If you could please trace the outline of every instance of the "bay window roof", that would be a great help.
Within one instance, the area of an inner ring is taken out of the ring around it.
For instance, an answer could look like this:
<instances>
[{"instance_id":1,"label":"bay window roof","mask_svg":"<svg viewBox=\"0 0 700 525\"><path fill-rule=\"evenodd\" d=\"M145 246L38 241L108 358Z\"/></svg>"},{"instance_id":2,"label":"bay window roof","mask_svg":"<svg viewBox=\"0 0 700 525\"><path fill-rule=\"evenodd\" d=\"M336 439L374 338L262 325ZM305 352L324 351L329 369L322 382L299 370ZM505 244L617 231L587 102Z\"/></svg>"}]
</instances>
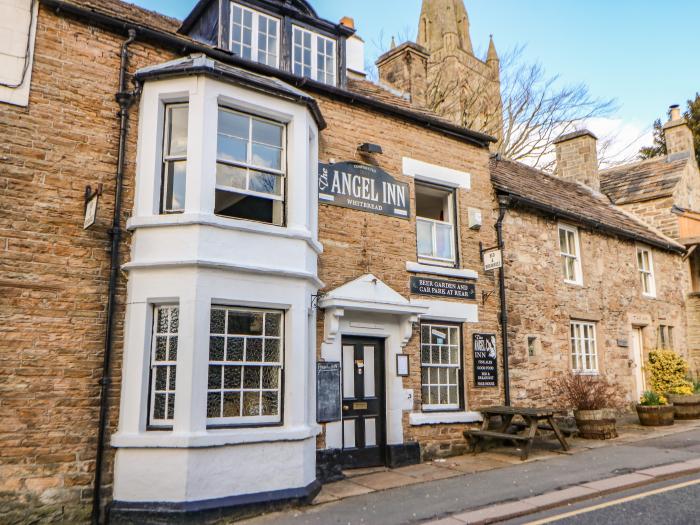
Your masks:
<instances>
[{"instance_id":1,"label":"bay window roof","mask_svg":"<svg viewBox=\"0 0 700 525\"><path fill-rule=\"evenodd\" d=\"M194 54L187 57L170 61L165 63L140 69L135 73L135 78L141 81L203 74L216 79L220 79L232 84L244 86L252 90L290 100L307 106L320 130L325 129L326 123L315 99L306 93L274 77L269 77L223 63L201 54Z\"/></svg>"}]
</instances>

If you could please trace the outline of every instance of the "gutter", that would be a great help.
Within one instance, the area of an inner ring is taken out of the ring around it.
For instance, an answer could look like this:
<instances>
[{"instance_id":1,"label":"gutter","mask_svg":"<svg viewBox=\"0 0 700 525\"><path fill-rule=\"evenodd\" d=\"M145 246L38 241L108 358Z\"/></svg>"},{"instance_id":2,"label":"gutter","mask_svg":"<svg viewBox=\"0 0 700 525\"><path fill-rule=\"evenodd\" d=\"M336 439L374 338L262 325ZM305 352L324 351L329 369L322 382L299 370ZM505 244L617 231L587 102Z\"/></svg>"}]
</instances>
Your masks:
<instances>
[{"instance_id":1,"label":"gutter","mask_svg":"<svg viewBox=\"0 0 700 525\"><path fill-rule=\"evenodd\" d=\"M137 31L140 40L153 42L172 49L182 55L201 53L227 64L263 75L278 78L298 88L304 88L317 93L371 109L387 115L397 117L485 149L497 140L493 137L458 126L434 117L379 101L370 97L308 79L295 76L282 70L246 60L231 53L210 47L187 38L122 19L114 15L105 14L61 0L39 0L45 5L58 13L84 19L124 34L132 29Z\"/></svg>"},{"instance_id":2,"label":"gutter","mask_svg":"<svg viewBox=\"0 0 700 525\"><path fill-rule=\"evenodd\" d=\"M133 91L127 91L127 80L129 56L129 47L136 39L136 31L129 28L127 40L122 44L120 54L119 90L114 97L119 105L119 137L115 191L115 198L112 227L109 232L111 237L110 268L108 291L107 312L102 375L100 382L101 387L94 484L93 488L91 521L93 525L99 525L101 517L101 502L102 472L108 416L111 363L111 356L113 348L116 294L119 265L119 250L122 232L121 223L122 198L129 114L129 110L139 93L138 88Z\"/></svg>"},{"instance_id":3,"label":"gutter","mask_svg":"<svg viewBox=\"0 0 700 525\"><path fill-rule=\"evenodd\" d=\"M664 250L680 254L685 254L685 248L657 240L655 240L597 221L591 219L572 212L564 211L549 205L543 204L519 195L511 193L507 190L496 186L497 191L501 194L508 195L512 203L521 204L561 218L587 225L593 229L609 233L626 239L645 244Z\"/></svg>"}]
</instances>

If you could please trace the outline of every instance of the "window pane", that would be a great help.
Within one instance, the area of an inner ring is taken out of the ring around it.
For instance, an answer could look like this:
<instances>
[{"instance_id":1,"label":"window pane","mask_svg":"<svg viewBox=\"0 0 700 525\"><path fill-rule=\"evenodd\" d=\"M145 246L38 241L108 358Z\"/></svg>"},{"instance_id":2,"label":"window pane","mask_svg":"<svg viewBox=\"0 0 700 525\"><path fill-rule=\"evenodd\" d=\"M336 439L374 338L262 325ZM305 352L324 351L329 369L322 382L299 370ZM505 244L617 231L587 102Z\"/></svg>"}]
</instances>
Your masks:
<instances>
[{"instance_id":1,"label":"window pane","mask_svg":"<svg viewBox=\"0 0 700 525\"><path fill-rule=\"evenodd\" d=\"M224 369L224 380L223 387L226 389L230 389L234 388L237 389L241 388L242 367L238 366L225 366Z\"/></svg>"},{"instance_id":2,"label":"window pane","mask_svg":"<svg viewBox=\"0 0 700 525\"><path fill-rule=\"evenodd\" d=\"M279 336L281 329L281 315L272 313L266 313L265 318L265 336Z\"/></svg>"},{"instance_id":3,"label":"window pane","mask_svg":"<svg viewBox=\"0 0 700 525\"><path fill-rule=\"evenodd\" d=\"M210 337L209 356L209 361L224 361L224 345L225 337Z\"/></svg>"},{"instance_id":4,"label":"window pane","mask_svg":"<svg viewBox=\"0 0 700 525\"><path fill-rule=\"evenodd\" d=\"M282 193L282 180L280 176L260 172L256 172L251 170L249 176L250 176L249 189L251 191L280 196Z\"/></svg>"},{"instance_id":5,"label":"window pane","mask_svg":"<svg viewBox=\"0 0 700 525\"><path fill-rule=\"evenodd\" d=\"M176 162L168 162L166 165L166 197L164 211L180 211L184 210L185 202L186 180L186 161L178 161Z\"/></svg>"},{"instance_id":6,"label":"window pane","mask_svg":"<svg viewBox=\"0 0 700 525\"><path fill-rule=\"evenodd\" d=\"M172 306L162 306L154 308L153 335L151 362L150 393L150 403L149 424L159 425L174 418L175 399L174 394L176 387L176 366L164 363L173 363L177 360L178 344L177 331L179 327L179 308Z\"/></svg>"},{"instance_id":7,"label":"window pane","mask_svg":"<svg viewBox=\"0 0 700 525\"><path fill-rule=\"evenodd\" d=\"M282 148L282 134L283 128L279 125L254 119L252 125L252 140L259 143L277 147L278 148Z\"/></svg>"},{"instance_id":8,"label":"window pane","mask_svg":"<svg viewBox=\"0 0 700 525\"><path fill-rule=\"evenodd\" d=\"M263 325L263 314L258 312L233 311L231 309L228 313L228 334L253 335L262 335Z\"/></svg>"},{"instance_id":9,"label":"window pane","mask_svg":"<svg viewBox=\"0 0 700 525\"><path fill-rule=\"evenodd\" d=\"M259 144L252 144L252 164L259 167L267 168L277 170L281 170L282 166L282 150L278 148Z\"/></svg>"},{"instance_id":10,"label":"window pane","mask_svg":"<svg viewBox=\"0 0 700 525\"><path fill-rule=\"evenodd\" d=\"M260 413L260 392L244 392L243 396L243 416L258 416Z\"/></svg>"},{"instance_id":11,"label":"window pane","mask_svg":"<svg viewBox=\"0 0 700 525\"><path fill-rule=\"evenodd\" d=\"M265 343L265 361L269 363L270 362L274 362L276 363L280 361L280 340L276 339L267 339Z\"/></svg>"},{"instance_id":12,"label":"window pane","mask_svg":"<svg viewBox=\"0 0 700 525\"><path fill-rule=\"evenodd\" d=\"M213 393L209 391L207 398L207 417L212 418L216 418L220 417L221 411L221 400L222 398L221 393L217 392Z\"/></svg>"},{"instance_id":13,"label":"window pane","mask_svg":"<svg viewBox=\"0 0 700 525\"><path fill-rule=\"evenodd\" d=\"M246 361L251 362L262 362L263 342L262 338L248 338L246 342Z\"/></svg>"},{"instance_id":14,"label":"window pane","mask_svg":"<svg viewBox=\"0 0 700 525\"><path fill-rule=\"evenodd\" d=\"M237 337L229 337L227 345L227 361L232 362L240 362L244 360L244 339Z\"/></svg>"},{"instance_id":15,"label":"window pane","mask_svg":"<svg viewBox=\"0 0 700 525\"><path fill-rule=\"evenodd\" d=\"M279 405L277 392L262 392L262 415L278 415L278 405Z\"/></svg>"},{"instance_id":16,"label":"window pane","mask_svg":"<svg viewBox=\"0 0 700 525\"><path fill-rule=\"evenodd\" d=\"M453 254L452 246L453 244L453 230L451 225L440 224L436 224L437 242L437 251L436 256L445 259L453 259Z\"/></svg>"},{"instance_id":17,"label":"window pane","mask_svg":"<svg viewBox=\"0 0 700 525\"><path fill-rule=\"evenodd\" d=\"M188 113L188 106L176 106L168 108L168 131L169 143L166 152L166 156L186 156L187 152Z\"/></svg>"},{"instance_id":18,"label":"window pane","mask_svg":"<svg viewBox=\"0 0 700 525\"><path fill-rule=\"evenodd\" d=\"M242 189L246 190L246 185L247 169L218 163L217 166L217 180L216 184L219 186L223 186Z\"/></svg>"},{"instance_id":19,"label":"window pane","mask_svg":"<svg viewBox=\"0 0 700 525\"><path fill-rule=\"evenodd\" d=\"M424 256L433 256L432 241L432 224L430 223L418 220L417 223L417 234L418 254Z\"/></svg>"},{"instance_id":20,"label":"window pane","mask_svg":"<svg viewBox=\"0 0 700 525\"><path fill-rule=\"evenodd\" d=\"M216 309L212 309L210 316L210 332L213 334L225 334L225 326L226 314L225 310Z\"/></svg>"},{"instance_id":21,"label":"window pane","mask_svg":"<svg viewBox=\"0 0 700 525\"><path fill-rule=\"evenodd\" d=\"M226 136L228 135L219 134L218 139L217 159L230 162L236 162L247 163L248 159L248 144L247 140Z\"/></svg>"},{"instance_id":22,"label":"window pane","mask_svg":"<svg viewBox=\"0 0 700 525\"><path fill-rule=\"evenodd\" d=\"M219 110L219 117L218 132L223 134L248 140L249 136L249 132L250 118L244 115L223 109Z\"/></svg>"},{"instance_id":23,"label":"window pane","mask_svg":"<svg viewBox=\"0 0 700 525\"><path fill-rule=\"evenodd\" d=\"M224 394L223 401L223 412L222 417L236 417L240 416L240 405L241 397L239 392L228 392Z\"/></svg>"}]
</instances>

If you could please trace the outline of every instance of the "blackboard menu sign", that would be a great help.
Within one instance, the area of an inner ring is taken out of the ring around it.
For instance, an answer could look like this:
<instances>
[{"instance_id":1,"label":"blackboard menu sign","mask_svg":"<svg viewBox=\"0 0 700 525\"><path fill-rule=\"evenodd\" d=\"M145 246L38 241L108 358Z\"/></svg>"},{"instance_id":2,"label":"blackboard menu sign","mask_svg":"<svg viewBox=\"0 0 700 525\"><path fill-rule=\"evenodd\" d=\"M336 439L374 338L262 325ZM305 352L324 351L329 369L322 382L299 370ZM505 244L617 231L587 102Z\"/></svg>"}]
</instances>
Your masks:
<instances>
[{"instance_id":1,"label":"blackboard menu sign","mask_svg":"<svg viewBox=\"0 0 700 525\"><path fill-rule=\"evenodd\" d=\"M317 365L317 422L324 423L339 421L341 420L341 365L339 362L319 362Z\"/></svg>"},{"instance_id":2,"label":"blackboard menu sign","mask_svg":"<svg viewBox=\"0 0 700 525\"><path fill-rule=\"evenodd\" d=\"M423 277L410 277L410 283L411 293L416 294L441 297L458 298L471 300L475 299L476 294L475 289L475 285L472 283Z\"/></svg>"},{"instance_id":3,"label":"blackboard menu sign","mask_svg":"<svg viewBox=\"0 0 700 525\"><path fill-rule=\"evenodd\" d=\"M498 387L498 372L497 361L496 338L494 334L478 334L473 334L474 373L475 381L475 386L481 388Z\"/></svg>"}]
</instances>

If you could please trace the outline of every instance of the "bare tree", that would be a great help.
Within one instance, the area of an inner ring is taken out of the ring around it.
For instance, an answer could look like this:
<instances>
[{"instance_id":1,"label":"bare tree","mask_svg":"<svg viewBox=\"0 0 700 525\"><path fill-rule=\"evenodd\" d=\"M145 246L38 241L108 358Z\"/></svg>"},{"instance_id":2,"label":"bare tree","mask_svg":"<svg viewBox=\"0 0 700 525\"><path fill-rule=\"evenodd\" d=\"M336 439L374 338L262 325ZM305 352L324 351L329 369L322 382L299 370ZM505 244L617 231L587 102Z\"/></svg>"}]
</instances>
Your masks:
<instances>
[{"instance_id":1,"label":"bare tree","mask_svg":"<svg viewBox=\"0 0 700 525\"><path fill-rule=\"evenodd\" d=\"M498 130L502 128L502 138L497 150L504 158L519 161L545 170L552 169L555 161L553 141L560 135L573 131L582 126L590 119L610 116L618 109L615 100L595 98L585 83L562 85L558 76L548 76L541 63L529 63L523 59L524 46L520 46L501 56L500 69L502 107L497 107L489 91L493 81L477 75L471 75L467 78L456 78L448 72L449 64L433 64L427 97L427 104L430 109L464 126L498 136Z\"/></svg>"}]
</instances>

